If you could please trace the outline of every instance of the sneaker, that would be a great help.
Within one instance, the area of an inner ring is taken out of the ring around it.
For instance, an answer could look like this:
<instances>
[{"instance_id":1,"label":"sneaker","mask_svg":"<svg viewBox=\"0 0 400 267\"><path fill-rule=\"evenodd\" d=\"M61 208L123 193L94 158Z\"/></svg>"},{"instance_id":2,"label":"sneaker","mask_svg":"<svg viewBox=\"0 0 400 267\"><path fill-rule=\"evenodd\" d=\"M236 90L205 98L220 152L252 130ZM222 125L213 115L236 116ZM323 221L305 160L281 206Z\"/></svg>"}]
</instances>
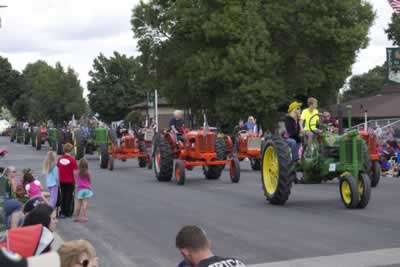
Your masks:
<instances>
[{"instance_id":1,"label":"sneaker","mask_svg":"<svg viewBox=\"0 0 400 267\"><path fill-rule=\"evenodd\" d=\"M75 222L80 222L81 220L81 218L80 217L76 217L72 220Z\"/></svg>"},{"instance_id":2,"label":"sneaker","mask_svg":"<svg viewBox=\"0 0 400 267\"><path fill-rule=\"evenodd\" d=\"M80 220L80 222L88 222L88 218L86 217L81 217Z\"/></svg>"}]
</instances>

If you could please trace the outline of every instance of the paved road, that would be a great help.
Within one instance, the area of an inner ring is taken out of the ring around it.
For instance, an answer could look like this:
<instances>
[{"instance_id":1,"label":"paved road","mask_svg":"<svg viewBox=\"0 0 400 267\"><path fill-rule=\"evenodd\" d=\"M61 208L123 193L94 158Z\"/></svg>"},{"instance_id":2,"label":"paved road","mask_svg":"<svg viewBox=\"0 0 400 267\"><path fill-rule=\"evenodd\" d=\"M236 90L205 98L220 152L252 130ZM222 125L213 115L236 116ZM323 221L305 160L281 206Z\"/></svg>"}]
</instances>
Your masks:
<instances>
[{"instance_id":1,"label":"paved road","mask_svg":"<svg viewBox=\"0 0 400 267\"><path fill-rule=\"evenodd\" d=\"M251 171L248 165L244 164L240 184L231 184L226 170L219 181L205 181L200 171L189 172L187 184L183 187L179 187L173 183L158 183L154 177L153 171L138 168L137 161L117 162L113 172L99 169L97 161L93 158L89 163L92 170L95 196L90 204L89 217L90 221L85 224L78 224L66 219L60 222L58 231L65 240L81 238L88 239L94 244L101 259L102 266L141 266L148 267L175 266L180 258L174 246L175 234L183 224L198 224L204 227L212 239L215 252L222 255L236 256L249 264L254 264L295 259L400 247L400 179L385 178L379 186L373 190L370 205L364 210L346 210L341 203L336 182L319 185L299 185L294 187L288 203L283 207L270 206L263 197L259 173ZM11 155L0 161L1 165L13 164L19 168L32 167L39 173L41 162L45 154L46 148L42 151L35 151L29 146L10 144L6 138L0 138L0 147L7 147Z\"/></svg>"}]
</instances>

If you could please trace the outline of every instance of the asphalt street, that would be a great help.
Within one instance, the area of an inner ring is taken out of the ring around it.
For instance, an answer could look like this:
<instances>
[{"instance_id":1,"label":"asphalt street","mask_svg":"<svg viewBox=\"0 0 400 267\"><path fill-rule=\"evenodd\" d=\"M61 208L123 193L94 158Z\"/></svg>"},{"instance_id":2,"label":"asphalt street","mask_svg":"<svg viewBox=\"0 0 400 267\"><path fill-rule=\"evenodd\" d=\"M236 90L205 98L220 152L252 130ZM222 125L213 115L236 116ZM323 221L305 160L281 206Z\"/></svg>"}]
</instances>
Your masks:
<instances>
[{"instance_id":1,"label":"asphalt street","mask_svg":"<svg viewBox=\"0 0 400 267\"><path fill-rule=\"evenodd\" d=\"M69 219L60 221L57 230L64 240L79 239L86 239L92 242L96 248L102 266L136 266L153 267L176 266L180 256L174 245L176 232L185 224L198 224L205 229L212 241L214 252L220 255L238 257L248 264L256 264L297 259L393 248L400 248L400 179L392 178L383 178L377 188L373 189L369 206L363 210L351 210L345 209L340 199L337 181L318 185L294 185L289 201L285 206L273 206L267 203L263 195L259 172L251 171L247 162L242 163L241 180L239 184L231 184L227 169L218 181L205 180L200 169L187 173L188 178L185 187L178 186L174 183L159 183L155 178L153 170L140 169L136 159L125 162L116 162L114 171L100 169L96 157L88 156L93 179L94 196L90 203L88 223L75 223ZM30 146L11 144L8 138L1 137L0 146L8 149L10 153L6 158L0 160L0 166L14 165L19 169L29 167L35 169L35 174L40 175L41 163L47 150L37 151Z\"/></svg>"}]
</instances>

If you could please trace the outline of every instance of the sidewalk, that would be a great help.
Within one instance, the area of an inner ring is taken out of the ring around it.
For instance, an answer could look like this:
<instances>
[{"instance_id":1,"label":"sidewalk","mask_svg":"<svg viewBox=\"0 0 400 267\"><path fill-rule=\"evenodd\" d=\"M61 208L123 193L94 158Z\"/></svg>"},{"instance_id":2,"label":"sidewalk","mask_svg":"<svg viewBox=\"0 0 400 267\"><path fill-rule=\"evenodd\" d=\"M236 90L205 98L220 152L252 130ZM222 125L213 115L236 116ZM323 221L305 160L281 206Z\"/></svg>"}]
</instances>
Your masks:
<instances>
[{"instance_id":1,"label":"sidewalk","mask_svg":"<svg viewBox=\"0 0 400 267\"><path fill-rule=\"evenodd\" d=\"M299 259L287 261L269 263L253 265L248 267L322 267L320 266L329 267L342 267L346 266L359 267L400 267L400 248L394 248L392 249L386 249L362 252L345 254L328 256L311 258Z\"/></svg>"}]
</instances>

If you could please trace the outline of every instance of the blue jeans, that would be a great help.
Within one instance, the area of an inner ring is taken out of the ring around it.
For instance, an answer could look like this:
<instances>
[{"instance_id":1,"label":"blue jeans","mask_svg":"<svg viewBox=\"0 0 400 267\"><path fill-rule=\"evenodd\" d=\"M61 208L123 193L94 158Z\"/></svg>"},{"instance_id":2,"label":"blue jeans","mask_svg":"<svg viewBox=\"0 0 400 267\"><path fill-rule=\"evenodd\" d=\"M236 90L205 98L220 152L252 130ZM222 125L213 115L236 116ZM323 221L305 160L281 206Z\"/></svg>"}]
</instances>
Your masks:
<instances>
[{"instance_id":1,"label":"blue jeans","mask_svg":"<svg viewBox=\"0 0 400 267\"><path fill-rule=\"evenodd\" d=\"M294 161L298 161L299 159L299 144L296 142L297 141L291 138L287 138L286 141L290 148L292 153L292 160Z\"/></svg>"}]
</instances>

